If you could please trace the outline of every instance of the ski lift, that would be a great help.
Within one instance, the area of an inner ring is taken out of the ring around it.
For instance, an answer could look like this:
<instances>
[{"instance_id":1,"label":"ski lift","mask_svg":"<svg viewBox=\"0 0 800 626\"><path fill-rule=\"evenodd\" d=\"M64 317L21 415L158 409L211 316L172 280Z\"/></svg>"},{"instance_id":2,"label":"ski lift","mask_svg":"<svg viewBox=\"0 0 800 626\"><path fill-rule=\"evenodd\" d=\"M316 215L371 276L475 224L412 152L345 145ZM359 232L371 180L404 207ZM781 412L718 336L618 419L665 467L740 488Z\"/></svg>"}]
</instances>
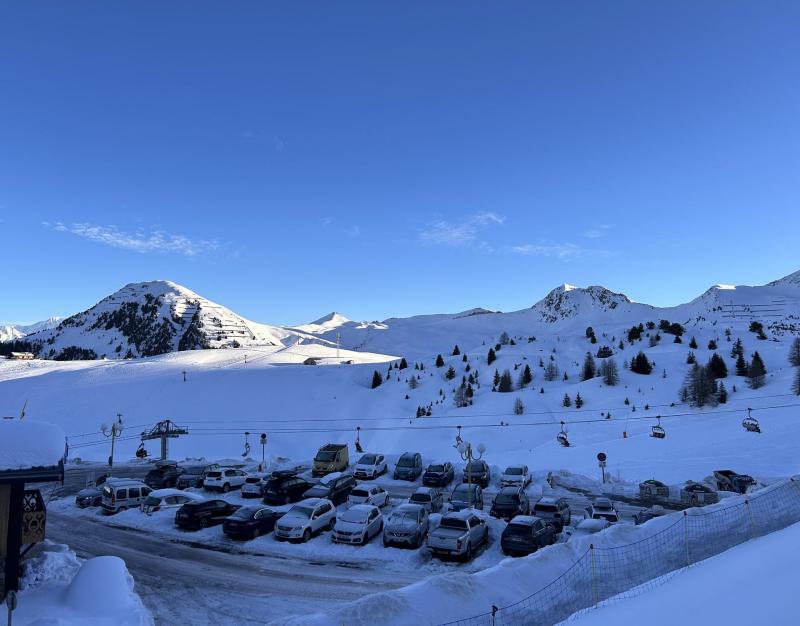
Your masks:
<instances>
[{"instance_id":1,"label":"ski lift","mask_svg":"<svg viewBox=\"0 0 800 626\"><path fill-rule=\"evenodd\" d=\"M458 448L463 442L463 440L461 436L461 425L457 426L457 431L455 447Z\"/></svg>"},{"instance_id":2,"label":"ski lift","mask_svg":"<svg viewBox=\"0 0 800 626\"><path fill-rule=\"evenodd\" d=\"M356 431L357 429L357 435L355 443L355 448L358 453L363 453L363 449L360 442L360 426L357 426Z\"/></svg>"},{"instance_id":3,"label":"ski lift","mask_svg":"<svg viewBox=\"0 0 800 626\"><path fill-rule=\"evenodd\" d=\"M664 429L660 423L660 416L657 416L658 424L652 427L650 436L655 438L662 439L666 438L666 433Z\"/></svg>"},{"instance_id":4,"label":"ski lift","mask_svg":"<svg viewBox=\"0 0 800 626\"><path fill-rule=\"evenodd\" d=\"M250 455L251 449L248 439L250 433L249 432L245 432L245 444L244 451L242 455L243 458L247 458Z\"/></svg>"},{"instance_id":5,"label":"ski lift","mask_svg":"<svg viewBox=\"0 0 800 626\"><path fill-rule=\"evenodd\" d=\"M142 439L136 451L135 456L139 459L143 459L147 457L148 453L144 446L144 442Z\"/></svg>"},{"instance_id":6,"label":"ski lift","mask_svg":"<svg viewBox=\"0 0 800 626\"><path fill-rule=\"evenodd\" d=\"M748 408L748 416L743 420L742 425L746 431L751 432L761 433L760 426L758 420L751 415L751 408Z\"/></svg>"},{"instance_id":7,"label":"ski lift","mask_svg":"<svg viewBox=\"0 0 800 626\"><path fill-rule=\"evenodd\" d=\"M560 445L564 447L570 447L570 443L567 434L564 421L561 421L561 429L557 436L557 440Z\"/></svg>"}]
</instances>

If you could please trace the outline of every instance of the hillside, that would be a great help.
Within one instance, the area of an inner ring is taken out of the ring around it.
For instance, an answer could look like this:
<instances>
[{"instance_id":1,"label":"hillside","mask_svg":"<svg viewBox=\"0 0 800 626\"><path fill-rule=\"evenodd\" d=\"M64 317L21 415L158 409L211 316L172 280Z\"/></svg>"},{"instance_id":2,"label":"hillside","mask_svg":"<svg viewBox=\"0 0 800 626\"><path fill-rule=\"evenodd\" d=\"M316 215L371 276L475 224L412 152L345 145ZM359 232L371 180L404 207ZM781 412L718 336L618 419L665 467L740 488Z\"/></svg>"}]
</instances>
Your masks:
<instances>
[{"instance_id":1,"label":"hillside","mask_svg":"<svg viewBox=\"0 0 800 626\"><path fill-rule=\"evenodd\" d=\"M52 317L42 321L31 324L0 324L0 342L9 341L22 338L30 334L53 328L59 324L63 318L57 317Z\"/></svg>"}]
</instances>

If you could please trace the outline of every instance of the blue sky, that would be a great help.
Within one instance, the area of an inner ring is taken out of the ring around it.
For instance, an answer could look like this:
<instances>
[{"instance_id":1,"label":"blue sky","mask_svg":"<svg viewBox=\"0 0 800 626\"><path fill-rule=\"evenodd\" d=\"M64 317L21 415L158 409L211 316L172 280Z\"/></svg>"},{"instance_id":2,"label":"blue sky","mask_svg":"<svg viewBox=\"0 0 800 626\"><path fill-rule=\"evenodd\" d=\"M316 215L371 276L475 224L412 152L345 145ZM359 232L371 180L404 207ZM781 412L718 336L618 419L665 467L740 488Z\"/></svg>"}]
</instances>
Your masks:
<instances>
[{"instance_id":1,"label":"blue sky","mask_svg":"<svg viewBox=\"0 0 800 626\"><path fill-rule=\"evenodd\" d=\"M340 2L7 3L0 10L0 258L3 269L0 321L29 321L81 311L128 282L168 277L257 321L297 324L336 310L358 320L480 307L508 310L528 307L558 283L602 284L644 302L668 306L693 298L712 283L760 284L799 269L798 236L800 229L800 43L797 2L583 2Z\"/></svg>"}]
</instances>

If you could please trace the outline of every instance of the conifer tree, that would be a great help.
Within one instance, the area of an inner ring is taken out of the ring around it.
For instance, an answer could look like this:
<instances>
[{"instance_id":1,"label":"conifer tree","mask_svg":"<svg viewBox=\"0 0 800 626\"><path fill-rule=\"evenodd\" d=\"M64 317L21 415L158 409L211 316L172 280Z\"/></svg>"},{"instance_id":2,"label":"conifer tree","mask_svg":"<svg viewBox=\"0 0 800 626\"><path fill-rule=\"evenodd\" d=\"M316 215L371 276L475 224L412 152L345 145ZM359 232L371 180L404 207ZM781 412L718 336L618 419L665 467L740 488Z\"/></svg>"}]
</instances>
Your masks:
<instances>
[{"instance_id":1,"label":"conifer tree","mask_svg":"<svg viewBox=\"0 0 800 626\"><path fill-rule=\"evenodd\" d=\"M713 377L716 379L726 378L728 374L727 366L722 358L715 352L711 357L708 363L708 367Z\"/></svg>"},{"instance_id":2,"label":"conifer tree","mask_svg":"<svg viewBox=\"0 0 800 626\"><path fill-rule=\"evenodd\" d=\"M798 367L800 367L800 337L796 337L791 345L788 358L791 365Z\"/></svg>"},{"instance_id":3,"label":"conifer tree","mask_svg":"<svg viewBox=\"0 0 800 626\"><path fill-rule=\"evenodd\" d=\"M507 393L513 391L513 380L510 371L507 369L501 374L499 382L497 386L499 392Z\"/></svg>"},{"instance_id":4,"label":"conifer tree","mask_svg":"<svg viewBox=\"0 0 800 626\"><path fill-rule=\"evenodd\" d=\"M747 372L748 384L753 389L757 389L765 385L766 368L757 350L753 355L750 365Z\"/></svg>"},{"instance_id":5,"label":"conifer tree","mask_svg":"<svg viewBox=\"0 0 800 626\"><path fill-rule=\"evenodd\" d=\"M796 370L794 378L791 389L794 394L800 396L800 366Z\"/></svg>"},{"instance_id":6,"label":"conifer tree","mask_svg":"<svg viewBox=\"0 0 800 626\"><path fill-rule=\"evenodd\" d=\"M693 350L698 348L698 345L695 337L693 335L692 337L689 344L690 349L692 349Z\"/></svg>"},{"instance_id":7,"label":"conifer tree","mask_svg":"<svg viewBox=\"0 0 800 626\"><path fill-rule=\"evenodd\" d=\"M575 401L575 409L579 409L583 406L584 402L579 392L576 394Z\"/></svg>"},{"instance_id":8,"label":"conifer tree","mask_svg":"<svg viewBox=\"0 0 800 626\"><path fill-rule=\"evenodd\" d=\"M452 380L454 379L456 374L455 369L451 365L447 370L445 374L445 378L448 380Z\"/></svg>"},{"instance_id":9,"label":"conifer tree","mask_svg":"<svg viewBox=\"0 0 800 626\"><path fill-rule=\"evenodd\" d=\"M406 369L408 366L406 359L403 357L400 362L399 365L399 370Z\"/></svg>"},{"instance_id":10,"label":"conifer tree","mask_svg":"<svg viewBox=\"0 0 800 626\"><path fill-rule=\"evenodd\" d=\"M519 388L523 388L530 384L533 379L533 375L528 364L526 364L520 376L519 381Z\"/></svg>"},{"instance_id":11,"label":"conifer tree","mask_svg":"<svg viewBox=\"0 0 800 626\"><path fill-rule=\"evenodd\" d=\"M440 367L444 366L444 362L443 358L441 354L439 354L436 359L435 364L436 367Z\"/></svg>"},{"instance_id":12,"label":"conifer tree","mask_svg":"<svg viewBox=\"0 0 800 626\"><path fill-rule=\"evenodd\" d=\"M690 351L687 355L686 362L688 364L692 364L696 363L696 358L694 352Z\"/></svg>"},{"instance_id":13,"label":"conifer tree","mask_svg":"<svg viewBox=\"0 0 800 626\"><path fill-rule=\"evenodd\" d=\"M743 354L739 353L737 359L735 366L737 376L747 376L747 372L749 367L744 358Z\"/></svg>"},{"instance_id":14,"label":"conifer tree","mask_svg":"<svg viewBox=\"0 0 800 626\"><path fill-rule=\"evenodd\" d=\"M741 338L737 338L732 347L731 354L731 358L736 358L740 357L744 358L744 348L742 343Z\"/></svg>"},{"instance_id":15,"label":"conifer tree","mask_svg":"<svg viewBox=\"0 0 800 626\"><path fill-rule=\"evenodd\" d=\"M413 390L419 387L419 382L416 376L411 376L408 381L408 387Z\"/></svg>"},{"instance_id":16,"label":"conifer tree","mask_svg":"<svg viewBox=\"0 0 800 626\"><path fill-rule=\"evenodd\" d=\"M496 354L494 350L495 349L490 348L487 355L487 365L491 365L496 359Z\"/></svg>"},{"instance_id":17,"label":"conifer tree","mask_svg":"<svg viewBox=\"0 0 800 626\"><path fill-rule=\"evenodd\" d=\"M565 393L562 401L562 405L565 407L571 407L572 403L570 396L566 393Z\"/></svg>"},{"instance_id":18,"label":"conifer tree","mask_svg":"<svg viewBox=\"0 0 800 626\"><path fill-rule=\"evenodd\" d=\"M648 375L652 372L652 365L648 359L644 352L640 351L630 363L630 369L631 371L639 374Z\"/></svg>"},{"instance_id":19,"label":"conifer tree","mask_svg":"<svg viewBox=\"0 0 800 626\"><path fill-rule=\"evenodd\" d=\"M717 348L717 344L715 340L714 339L710 339L712 340L709 340L708 347L709 350L716 350Z\"/></svg>"},{"instance_id":20,"label":"conifer tree","mask_svg":"<svg viewBox=\"0 0 800 626\"><path fill-rule=\"evenodd\" d=\"M600 375L602 376L604 384L611 386L616 386L619 382L619 374L617 365L613 358L610 358L603 361L600 367Z\"/></svg>"},{"instance_id":21,"label":"conifer tree","mask_svg":"<svg viewBox=\"0 0 800 626\"><path fill-rule=\"evenodd\" d=\"M493 385L496 386L499 384L500 380L500 375L498 370L496 369L494 373L493 380Z\"/></svg>"},{"instance_id":22,"label":"conifer tree","mask_svg":"<svg viewBox=\"0 0 800 626\"><path fill-rule=\"evenodd\" d=\"M373 374L372 382L371 384L371 388L374 389L378 387L382 384L383 380L381 375L376 369Z\"/></svg>"},{"instance_id":23,"label":"conifer tree","mask_svg":"<svg viewBox=\"0 0 800 626\"><path fill-rule=\"evenodd\" d=\"M519 397L515 399L513 410L515 415L522 415L524 412L525 408L523 403L521 399Z\"/></svg>"},{"instance_id":24,"label":"conifer tree","mask_svg":"<svg viewBox=\"0 0 800 626\"><path fill-rule=\"evenodd\" d=\"M728 395L727 391L724 385L724 383L720 383L718 393L718 401L721 405L727 403Z\"/></svg>"},{"instance_id":25,"label":"conifer tree","mask_svg":"<svg viewBox=\"0 0 800 626\"><path fill-rule=\"evenodd\" d=\"M567 379L569 378L567 373L565 369L562 380L565 381L569 380Z\"/></svg>"},{"instance_id":26,"label":"conifer tree","mask_svg":"<svg viewBox=\"0 0 800 626\"><path fill-rule=\"evenodd\" d=\"M596 365L591 353L587 352L585 357L582 371L581 380L585 381L595 377L597 374L597 370Z\"/></svg>"},{"instance_id":27,"label":"conifer tree","mask_svg":"<svg viewBox=\"0 0 800 626\"><path fill-rule=\"evenodd\" d=\"M457 344L456 344L452 352L452 356L457 356L461 354L460 350Z\"/></svg>"}]
</instances>

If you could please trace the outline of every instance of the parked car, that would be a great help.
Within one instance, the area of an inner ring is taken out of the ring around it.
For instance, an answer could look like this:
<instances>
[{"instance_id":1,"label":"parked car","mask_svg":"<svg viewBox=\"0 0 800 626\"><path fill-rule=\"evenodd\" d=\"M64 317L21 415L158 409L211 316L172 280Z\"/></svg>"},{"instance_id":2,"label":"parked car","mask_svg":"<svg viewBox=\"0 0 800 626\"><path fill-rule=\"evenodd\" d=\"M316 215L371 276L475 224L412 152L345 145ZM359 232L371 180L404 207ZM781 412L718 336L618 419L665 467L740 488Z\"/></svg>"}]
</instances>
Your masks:
<instances>
[{"instance_id":1,"label":"parked car","mask_svg":"<svg viewBox=\"0 0 800 626\"><path fill-rule=\"evenodd\" d=\"M260 536L265 535L273 531L276 523L284 514L268 507L260 506L248 506L240 508L223 520L223 533L234 539L254 539Z\"/></svg>"},{"instance_id":2,"label":"parked car","mask_svg":"<svg viewBox=\"0 0 800 626\"><path fill-rule=\"evenodd\" d=\"M225 467L218 470L209 471L204 480L204 489L211 491L216 490L226 493L233 489L239 488L244 484L248 474L241 470L233 468Z\"/></svg>"},{"instance_id":3,"label":"parked car","mask_svg":"<svg viewBox=\"0 0 800 626\"><path fill-rule=\"evenodd\" d=\"M565 526L571 524L571 511L568 502L563 498L558 498L546 496L540 498L534 505L532 513L537 517L552 525L558 534L563 532Z\"/></svg>"},{"instance_id":4,"label":"parked car","mask_svg":"<svg viewBox=\"0 0 800 626\"><path fill-rule=\"evenodd\" d=\"M306 491L314 485L310 482L297 476L296 473L273 473L272 477L269 478L263 490L263 503L276 505L287 504L301 500Z\"/></svg>"},{"instance_id":5,"label":"parked car","mask_svg":"<svg viewBox=\"0 0 800 626\"><path fill-rule=\"evenodd\" d=\"M531 511L531 507L529 499L523 487L514 485L503 487L493 500L490 512L491 516L506 520L509 520L517 516L525 516L529 515Z\"/></svg>"},{"instance_id":6,"label":"parked car","mask_svg":"<svg viewBox=\"0 0 800 626\"><path fill-rule=\"evenodd\" d=\"M348 505L370 504L379 507L385 507L389 502L389 494L383 487L376 485L366 485L353 487L347 498Z\"/></svg>"},{"instance_id":7,"label":"parked car","mask_svg":"<svg viewBox=\"0 0 800 626\"><path fill-rule=\"evenodd\" d=\"M243 498L259 498L263 497L264 483L264 476L255 475L251 475L246 477L244 482L241 487L241 494Z\"/></svg>"},{"instance_id":8,"label":"parked car","mask_svg":"<svg viewBox=\"0 0 800 626\"><path fill-rule=\"evenodd\" d=\"M527 465L513 465L507 467L500 476L501 487L512 486L521 486L523 489L532 483L532 477Z\"/></svg>"},{"instance_id":9,"label":"parked car","mask_svg":"<svg viewBox=\"0 0 800 626\"><path fill-rule=\"evenodd\" d=\"M178 508L188 502L204 501L204 497L199 494L191 492L186 492L173 488L167 488L152 491L145 499L140 506L140 510L146 514L150 514L167 509Z\"/></svg>"},{"instance_id":10,"label":"parked car","mask_svg":"<svg viewBox=\"0 0 800 626\"><path fill-rule=\"evenodd\" d=\"M447 487L454 479L454 469L452 463L448 462L442 463L434 463L428 465L423 475L422 480L423 485L433 487Z\"/></svg>"},{"instance_id":11,"label":"parked car","mask_svg":"<svg viewBox=\"0 0 800 626\"><path fill-rule=\"evenodd\" d=\"M552 524L533 516L521 515L513 518L502 532L501 539L501 549L506 556L514 556L531 554L540 548L556 543L556 531Z\"/></svg>"},{"instance_id":12,"label":"parked car","mask_svg":"<svg viewBox=\"0 0 800 626\"><path fill-rule=\"evenodd\" d=\"M575 527L566 527L564 531L568 541L581 537L597 533L611 526L609 521L605 519L584 519L579 521Z\"/></svg>"},{"instance_id":13,"label":"parked car","mask_svg":"<svg viewBox=\"0 0 800 626\"><path fill-rule=\"evenodd\" d=\"M409 503L421 505L429 513L440 512L444 504L444 497L439 489L430 487L423 486L416 489L411 495L409 499Z\"/></svg>"},{"instance_id":14,"label":"parked car","mask_svg":"<svg viewBox=\"0 0 800 626\"><path fill-rule=\"evenodd\" d=\"M756 479L749 475L739 474L731 470L718 470L713 472L718 491L728 491L740 494L744 494L757 485Z\"/></svg>"},{"instance_id":15,"label":"parked car","mask_svg":"<svg viewBox=\"0 0 800 626\"><path fill-rule=\"evenodd\" d=\"M76 494L75 503L80 508L84 508L96 506L100 506L102 501L102 488L97 486L90 486L81 490Z\"/></svg>"},{"instance_id":16,"label":"parked car","mask_svg":"<svg viewBox=\"0 0 800 626\"><path fill-rule=\"evenodd\" d=\"M152 489L142 482L134 479L109 479L103 484L101 506L104 514L114 514L132 508L138 508L145 500L152 490Z\"/></svg>"},{"instance_id":17,"label":"parked car","mask_svg":"<svg viewBox=\"0 0 800 626\"><path fill-rule=\"evenodd\" d=\"M304 542L309 541L312 536L325 530L332 530L336 521L336 511L332 501L322 498L307 498L297 503L275 524L274 539Z\"/></svg>"},{"instance_id":18,"label":"parked car","mask_svg":"<svg viewBox=\"0 0 800 626\"><path fill-rule=\"evenodd\" d=\"M719 502L719 494L714 490L703 484L689 481L681 491L681 501L685 504L693 506L702 506Z\"/></svg>"},{"instance_id":19,"label":"parked car","mask_svg":"<svg viewBox=\"0 0 800 626\"><path fill-rule=\"evenodd\" d=\"M385 521L383 536L383 546L398 545L407 545L418 548L422 545L428 532L429 526L429 517L427 512L421 505L408 503L399 506L391 512L390 516Z\"/></svg>"},{"instance_id":20,"label":"parked car","mask_svg":"<svg viewBox=\"0 0 800 626\"><path fill-rule=\"evenodd\" d=\"M473 460L467 464L464 470L462 478L462 482L466 483L470 482L479 484L484 489L488 487L491 477L490 469L488 463L482 460Z\"/></svg>"},{"instance_id":21,"label":"parked car","mask_svg":"<svg viewBox=\"0 0 800 626\"><path fill-rule=\"evenodd\" d=\"M472 558L474 550L481 545L487 544L489 539L489 530L486 522L471 510L463 510L456 512L451 512L443 516L439 526L435 529L429 532L427 544L433 556L441 557L454 557L467 561Z\"/></svg>"},{"instance_id":22,"label":"parked car","mask_svg":"<svg viewBox=\"0 0 800 626\"><path fill-rule=\"evenodd\" d=\"M664 499L669 497L669 487L665 483L652 479L648 479L639 484L639 498L643 500Z\"/></svg>"},{"instance_id":23,"label":"parked car","mask_svg":"<svg viewBox=\"0 0 800 626\"><path fill-rule=\"evenodd\" d=\"M475 508L483 510L484 506L483 501L483 492L479 484L474 483L470 484L462 483L454 489L449 498L451 510L458 511L469 508Z\"/></svg>"},{"instance_id":24,"label":"parked car","mask_svg":"<svg viewBox=\"0 0 800 626\"><path fill-rule=\"evenodd\" d=\"M422 458L420 453L412 452L405 452L399 459L394 469L393 478L403 480L415 481L422 474Z\"/></svg>"},{"instance_id":25,"label":"parked car","mask_svg":"<svg viewBox=\"0 0 800 626\"><path fill-rule=\"evenodd\" d=\"M355 478L362 480L374 479L386 473L388 469L384 456L380 454L366 453L361 456L355 466L354 471Z\"/></svg>"},{"instance_id":26,"label":"parked car","mask_svg":"<svg viewBox=\"0 0 800 626\"><path fill-rule=\"evenodd\" d=\"M332 534L332 542L360 545L364 545L373 537L382 533L384 525L383 518L379 509L371 504L357 504L340 514L336 519Z\"/></svg>"},{"instance_id":27,"label":"parked car","mask_svg":"<svg viewBox=\"0 0 800 626\"><path fill-rule=\"evenodd\" d=\"M603 497L595 499L587 508L585 517L589 519L604 519L613 524L620 521L620 515L613 503L608 498Z\"/></svg>"},{"instance_id":28,"label":"parked car","mask_svg":"<svg viewBox=\"0 0 800 626\"><path fill-rule=\"evenodd\" d=\"M337 473L325 475L319 482L308 489L303 495L304 498L325 498L337 505L341 504L347 501L348 497L356 485L355 479L352 475Z\"/></svg>"},{"instance_id":29,"label":"parked car","mask_svg":"<svg viewBox=\"0 0 800 626\"><path fill-rule=\"evenodd\" d=\"M652 519L665 515L667 512L661 505L654 505L646 509L643 509L634 516L634 521L636 525L642 524Z\"/></svg>"},{"instance_id":30,"label":"parked car","mask_svg":"<svg viewBox=\"0 0 800 626\"><path fill-rule=\"evenodd\" d=\"M183 472L182 468L178 467L177 462L173 461L157 461L154 468L147 472L144 480L145 484L154 489L172 488L177 486L178 479Z\"/></svg>"},{"instance_id":31,"label":"parked car","mask_svg":"<svg viewBox=\"0 0 800 626\"><path fill-rule=\"evenodd\" d=\"M314 459L312 470L312 475L316 477L323 476L335 472L340 472L346 470L349 464L349 454L347 444L331 444L329 443L320 448Z\"/></svg>"},{"instance_id":32,"label":"parked car","mask_svg":"<svg viewBox=\"0 0 800 626\"><path fill-rule=\"evenodd\" d=\"M183 471L177 479L176 487L180 489L193 488L203 488L204 480L208 472L215 471L220 469L220 465L215 462L210 464L200 464L184 466Z\"/></svg>"},{"instance_id":33,"label":"parked car","mask_svg":"<svg viewBox=\"0 0 800 626\"><path fill-rule=\"evenodd\" d=\"M220 499L213 499L187 503L182 505L175 514L175 524L180 528L186 530L196 530L205 528L211 526L222 524L225 519L241 507L238 505L232 504Z\"/></svg>"}]
</instances>

